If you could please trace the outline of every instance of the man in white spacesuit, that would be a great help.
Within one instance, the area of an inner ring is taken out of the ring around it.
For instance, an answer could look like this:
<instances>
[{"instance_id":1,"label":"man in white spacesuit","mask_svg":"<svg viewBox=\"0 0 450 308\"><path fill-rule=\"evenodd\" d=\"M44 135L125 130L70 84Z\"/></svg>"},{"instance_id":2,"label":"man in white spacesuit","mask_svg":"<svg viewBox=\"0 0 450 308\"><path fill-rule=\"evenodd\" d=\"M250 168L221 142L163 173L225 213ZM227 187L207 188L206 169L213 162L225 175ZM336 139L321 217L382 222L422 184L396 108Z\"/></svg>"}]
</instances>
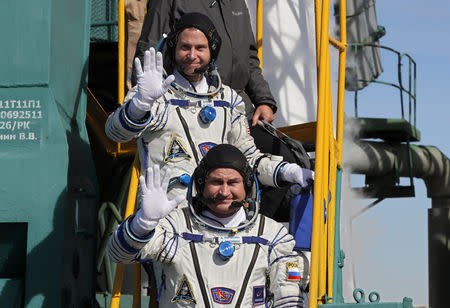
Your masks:
<instances>
[{"instance_id":1,"label":"man in white spacesuit","mask_svg":"<svg viewBox=\"0 0 450 308\"><path fill-rule=\"evenodd\" d=\"M234 145L240 149L256 172L259 180L262 184L277 187L286 182L295 183L305 186L315 177L313 171L282 161L282 157L263 154L256 147L250 134L243 101L234 90L222 84L214 63L220 49L221 39L208 16L198 13L189 13L182 16L175 25L173 30L159 45L161 51L166 43L165 60L172 63L173 70L168 77L163 70L163 55L152 48L144 53L144 67L136 57L137 86L128 92L123 104L108 118L105 129L108 136L118 142L125 142L137 137L142 174L146 171L148 166L158 165L162 173L171 168L173 176L168 187L170 198L187 191L187 181L185 175L190 176L204 155L215 145L225 143Z\"/></svg>"},{"instance_id":2,"label":"man in white spacesuit","mask_svg":"<svg viewBox=\"0 0 450 308\"><path fill-rule=\"evenodd\" d=\"M108 252L112 260L119 263L144 262L149 259L161 263L165 278L159 303L160 307L229 307L253 307L267 304L268 307L304 307L304 288L307 282L302 276L305 269L302 258L293 250L294 240L283 225L258 213L259 209L259 201L256 178L244 155L234 145L222 144L211 149L203 158L194 172L187 195L188 207L176 207L185 197L177 196L172 200L168 200L167 191L171 169L167 170L161 182L159 164L149 167L145 175L140 176L141 200L141 208L121 224L111 237L108 248Z\"/></svg>"}]
</instances>

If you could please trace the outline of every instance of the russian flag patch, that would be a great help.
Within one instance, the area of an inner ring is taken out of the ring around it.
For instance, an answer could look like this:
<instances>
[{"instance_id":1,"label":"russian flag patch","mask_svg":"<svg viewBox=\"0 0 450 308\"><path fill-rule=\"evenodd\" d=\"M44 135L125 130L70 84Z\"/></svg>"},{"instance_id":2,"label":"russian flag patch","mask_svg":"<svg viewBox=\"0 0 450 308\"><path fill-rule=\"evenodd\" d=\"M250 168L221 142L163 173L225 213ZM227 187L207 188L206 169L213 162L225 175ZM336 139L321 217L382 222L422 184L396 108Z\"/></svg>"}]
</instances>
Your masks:
<instances>
[{"instance_id":1,"label":"russian flag patch","mask_svg":"<svg viewBox=\"0 0 450 308\"><path fill-rule=\"evenodd\" d=\"M301 279L300 272L298 266L298 262L287 262L286 267L287 265L287 280L290 281L300 281Z\"/></svg>"}]
</instances>

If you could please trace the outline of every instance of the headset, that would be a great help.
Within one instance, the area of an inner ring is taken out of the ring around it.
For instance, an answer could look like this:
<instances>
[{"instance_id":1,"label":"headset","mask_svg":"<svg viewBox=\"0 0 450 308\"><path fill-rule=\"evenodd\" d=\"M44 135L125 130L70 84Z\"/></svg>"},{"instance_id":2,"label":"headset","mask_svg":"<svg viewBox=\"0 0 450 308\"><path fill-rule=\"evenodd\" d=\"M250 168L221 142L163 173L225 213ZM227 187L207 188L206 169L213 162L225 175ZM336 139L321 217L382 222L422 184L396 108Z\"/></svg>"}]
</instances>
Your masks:
<instances>
[{"instance_id":1,"label":"headset","mask_svg":"<svg viewBox=\"0 0 450 308\"><path fill-rule=\"evenodd\" d=\"M209 74L209 77L214 80L217 80L217 85L212 92L202 93L198 93L185 88L176 83L175 81L171 83L171 89L182 97L190 97L198 99L207 99L207 100L211 99L223 91L221 78L217 70L216 62L213 62L211 70ZM157 45L156 50L162 53L168 37L170 36L171 32L166 33L168 34L163 34L163 37L159 41ZM167 79L167 72L163 68L163 77Z\"/></svg>"},{"instance_id":2,"label":"headset","mask_svg":"<svg viewBox=\"0 0 450 308\"><path fill-rule=\"evenodd\" d=\"M258 216L259 212L260 204L260 195L259 184L256 175L253 175L253 184L250 192L243 201L240 202L234 201L231 206L235 207L239 207L243 206L245 208L248 219L249 218L247 222L243 224L236 228L220 227L209 223L203 219L200 215L202 208L198 208L193 204L200 202L206 205L206 203L215 201L209 198L208 199L192 194L194 193L199 194L195 187L194 175L193 175L188 186L187 197L188 205L191 213L194 218L197 222L199 224L210 230L218 232L224 232L228 233L233 230L239 231L243 230L252 225Z\"/></svg>"}]
</instances>

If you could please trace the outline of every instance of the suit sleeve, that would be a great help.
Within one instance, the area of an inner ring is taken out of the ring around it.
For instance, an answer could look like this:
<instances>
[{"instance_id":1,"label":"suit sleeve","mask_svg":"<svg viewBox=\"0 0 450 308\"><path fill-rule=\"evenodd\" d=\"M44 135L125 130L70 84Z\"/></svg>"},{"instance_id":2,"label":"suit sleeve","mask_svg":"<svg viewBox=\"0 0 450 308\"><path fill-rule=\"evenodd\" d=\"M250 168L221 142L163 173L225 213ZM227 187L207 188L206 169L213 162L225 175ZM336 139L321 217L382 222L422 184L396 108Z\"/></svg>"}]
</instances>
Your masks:
<instances>
[{"instance_id":1,"label":"suit sleeve","mask_svg":"<svg viewBox=\"0 0 450 308\"><path fill-rule=\"evenodd\" d=\"M303 271L304 262L293 249L295 242L284 226L277 224L271 229L276 230L275 236L271 241L271 250L269 256L269 265L270 291L273 295L274 307L304 307L304 295L303 290L304 284L304 280L301 274Z\"/></svg>"},{"instance_id":2,"label":"suit sleeve","mask_svg":"<svg viewBox=\"0 0 450 308\"><path fill-rule=\"evenodd\" d=\"M127 264L135 262L142 262L150 259L164 263L170 263L176 255L179 244L178 243L180 239L177 233L175 225L176 221L170 215L160 221L156 228L145 237L142 238L135 235L130 228L131 220L134 215L124 221L112 235L108 244L108 254L113 262Z\"/></svg>"},{"instance_id":3,"label":"suit sleeve","mask_svg":"<svg viewBox=\"0 0 450 308\"><path fill-rule=\"evenodd\" d=\"M105 132L108 137L112 140L118 142L127 142L131 140L141 133L150 123L152 117L149 111L146 116L142 121L138 122L133 121L128 114L127 110L131 99L136 92L136 88L132 88L127 94L121 106L116 109L113 113L109 115L105 125Z\"/></svg>"}]
</instances>

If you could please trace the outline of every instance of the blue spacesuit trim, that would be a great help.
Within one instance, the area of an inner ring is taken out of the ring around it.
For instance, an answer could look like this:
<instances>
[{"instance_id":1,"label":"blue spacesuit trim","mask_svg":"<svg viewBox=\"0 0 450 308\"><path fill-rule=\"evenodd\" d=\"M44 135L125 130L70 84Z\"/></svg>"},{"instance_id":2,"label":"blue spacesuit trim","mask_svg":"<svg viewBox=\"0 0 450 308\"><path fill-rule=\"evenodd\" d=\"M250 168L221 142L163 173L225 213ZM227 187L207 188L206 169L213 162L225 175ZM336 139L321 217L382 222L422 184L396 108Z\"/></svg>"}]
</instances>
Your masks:
<instances>
[{"instance_id":1,"label":"blue spacesuit trim","mask_svg":"<svg viewBox=\"0 0 450 308\"><path fill-rule=\"evenodd\" d=\"M236 91L231 91L231 99L230 97L231 105L230 111L231 115L234 111L234 109L242 103L244 103L243 102L242 98L238 103L237 101L239 97ZM232 122L233 123L242 115L244 115L240 112L237 112L241 114L235 118Z\"/></svg>"},{"instance_id":2,"label":"blue spacesuit trim","mask_svg":"<svg viewBox=\"0 0 450 308\"><path fill-rule=\"evenodd\" d=\"M121 246L127 251L131 253L137 253L141 250L139 249L137 249L128 244L124 236L124 232L125 232L123 229L126 222L123 222L119 227L117 233L117 237L119 241Z\"/></svg>"},{"instance_id":3,"label":"blue spacesuit trim","mask_svg":"<svg viewBox=\"0 0 450 308\"><path fill-rule=\"evenodd\" d=\"M238 100L238 96L236 96L236 98L234 102L234 107L236 107L243 103L243 102L242 98L239 102Z\"/></svg>"},{"instance_id":4,"label":"blue spacesuit trim","mask_svg":"<svg viewBox=\"0 0 450 308\"><path fill-rule=\"evenodd\" d=\"M119 120L122 126L123 127L127 130L133 132L140 132L141 130L141 128L135 128L130 126L127 122L128 119L126 117L124 113L124 109L121 109L119 112Z\"/></svg>"},{"instance_id":5,"label":"blue spacesuit trim","mask_svg":"<svg viewBox=\"0 0 450 308\"><path fill-rule=\"evenodd\" d=\"M176 254L178 247L178 236L175 234L167 243L166 248L169 243L170 243L170 247L168 248L166 253L162 261L164 262L164 261L170 257L169 262L172 262L173 259ZM174 246L175 244L175 248ZM172 252L173 250L173 254Z\"/></svg>"},{"instance_id":6,"label":"blue spacesuit trim","mask_svg":"<svg viewBox=\"0 0 450 308\"><path fill-rule=\"evenodd\" d=\"M154 234L154 230L150 231L145 237L141 237L135 234L130 226L130 222L134 219L135 215L132 215L124 222L126 231L129 237L133 240L140 243L146 243L152 238Z\"/></svg>"},{"instance_id":7,"label":"blue spacesuit trim","mask_svg":"<svg viewBox=\"0 0 450 308\"><path fill-rule=\"evenodd\" d=\"M130 102L127 102L124 108L125 110L124 115L127 121L128 121L134 125L139 126L144 126L148 124L151 120L152 116L150 111L147 111L142 119L137 121L131 119L129 112L129 110Z\"/></svg>"},{"instance_id":8,"label":"blue spacesuit trim","mask_svg":"<svg viewBox=\"0 0 450 308\"><path fill-rule=\"evenodd\" d=\"M149 153L147 143L141 138L140 137L137 141L142 143L142 148L144 152L144 157L142 163L141 161L142 169L146 170L148 167L148 157Z\"/></svg>"},{"instance_id":9,"label":"blue spacesuit trim","mask_svg":"<svg viewBox=\"0 0 450 308\"><path fill-rule=\"evenodd\" d=\"M166 103L164 106L164 109L161 122L162 126L160 127L158 127L156 128L161 130L164 129L168 122L168 105L170 104Z\"/></svg>"},{"instance_id":10,"label":"blue spacesuit trim","mask_svg":"<svg viewBox=\"0 0 450 308\"><path fill-rule=\"evenodd\" d=\"M168 232L164 231L163 234L163 239L162 243L166 243L166 233ZM161 250L158 254L157 258L156 259L156 260L160 260L161 256L163 252L163 250Z\"/></svg>"},{"instance_id":11,"label":"blue spacesuit trim","mask_svg":"<svg viewBox=\"0 0 450 308\"><path fill-rule=\"evenodd\" d=\"M126 259L127 259L130 253L122 247L118 241L118 239L117 235L115 236L113 236L112 240L111 249L109 252L111 259L115 262L120 263L121 260Z\"/></svg>"},{"instance_id":12,"label":"blue spacesuit trim","mask_svg":"<svg viewBox=\"0 0 450 308\"><path fill-rule=\"evenodd\" d=\"M300 296L296 296L292 295L293 296L287 296L279 298L279 300L290 299L296 298L301 299L301 297Z\"/></svg>"},{"instance_id":13,"label":"blue spacesuit trim","mask_svg":"<svg viewBox=\"0 0 450 308\"><path fill-rule=\"evenodd\" d=\"M160 129L162 129L166 126L168 119L168 107L169 103L166 98L167 97L163 96L164 102L164 110L162 111L160 111L160 107L163 105L159 103L156 111L156 113L158 116L154 124L153 123L152 131Z\"/></svg>"},{"instance_id":14,"label":"blue spacesuit trim","mask_svg":"<svg viewBox=\"0 0 450 308\"><path fill-rule=\"evenodd\" d=\"M176 99L171 99L170 102L172 105L181 106L179 107L195 106L204 107L204 106L225 107L230 107L230 103L226 101L221 100L205 101L197 101L193 102L188 100Z\"/></svg>"},{"instance_id":15,"label":"blue spacesuit trim","mask_svg":"<svg viewBox=\"0 0 450 308\"><path fill-rule=\"evenodd\" d=\"M243 152L243 153L245 156L249 156L253 154L257 150L256 146L252 146L250 147Z\"/></svg>"},{"instance_id":16,"label":"blue spacesuit trim","mask_svg":"<svg viewBox=\"0 0 450 308\"><path fill-rule=\"evenodd\" d=\"M275 237L273 238L272 243L274 245L275 245L284 238L287 234L286 232L281 238L278 238L278 235L279 237L281 231L286 229L284 227L283 225L279 230Z\"/></svg>"},{"instance_id":17,"label":"blue spacesuit trim","mask_svg":"<svg viewBox=\"0 0 450 308\"><path fill-rule=\"evenodd\" d=\"M238 236L235 238L240 238L242 241L242 243L249 244L254 244L258 243L259 244L266 245L270 244L268 240L261 237L255 236ZM199 234L194 234L186 232L182 232L182 237L186 240L192 241L195 242L202 242L207 241L203 235ZM210 242L211 240L216 243L220 243L222 237L216 237L212 238L208 238Z\"/></svg>"},{"instance_id":18,"label":"blue spacesuit trim","mask_svg":"<svg viewBox=\"0 0 450 308\"><path fill-rule=\"evenodd\" d=\"M252 236L244 236L242 237L243 243L258 243L263 245L267 245L269 242L268 240L260 237Z\"/></svg>"},{"instance_id":19,"label":"blue spacesuit trim","mask_svg":"<svg viewBox=\"0 0 450 308\"><path fill-rule=\"evenodd\" d=\"M173 237L167 241L167 242L162 250L163 252L169 245L170 242L170 247L168 248L166 253L162 260L166 260L167 258L170 254L172 255L169 261L170 262L171 262L176 254L178 247L178 235L176 232L176 230L172 222L166 217L167 222L171 225L173 232ZM175 251L171 254L173 248L174 242L175 244ZM162 251L160 255L162 256Z\"/></svg>"},{"instance_id":20,"label":"blue spacesuit trim","mask_svg":"<svg viewBox=\"0 0 450 308\"><path fill-rule=\"evenodd\" d=\"M287 162L281 162L275 169L274 173L273 174L273 182L276 187L278 187L282 186L281 183L281 173L283 169L287 164Z\"/></svg>"},{"instance_id":21,"label":"blue spacesuit trim","mask_svg":"<svg viewBox=\"0 0 450 308\"><path fill-rule=\"evenodd\" d=\"M234 124L240 117L240 115L236 117L232 120L231 124Z\"/></svg>"},{"instance_id":22,"label":"blue spacesuit trim","mask_svg":"<svg viewBox=\"0 0 450 308\"><path fill-rule=\"evenodd\" d=\"M288 296L278 299L278 301L280 301L288 299L290 300L282 303L274 305L273 308L278 307L303 307L304 303L303 298L299 296Z\"/></svg>"},{"instance_id":23,"label":"blue spacesuit trim","mask_svg":"<svg viewBox=\"0 0 450 308\"><path fill-rule=\"evenodd\" d=\"M220 100L214 100L214 106L217 107L230 107L230 103L226 101Z\"/></svg>"},{"instance_id":24,"label":"blue spacesuit trim","mask_svg":"<svg viewBox=\"0 0 450 308\"><path fill-rule=\"evenodd\" d=\"M199 234L195 234L184 232L183 231L182 236L183 238L190 241L198 242L202 242L203 240L203 235Z\"/></svg>"}]
</instances>

